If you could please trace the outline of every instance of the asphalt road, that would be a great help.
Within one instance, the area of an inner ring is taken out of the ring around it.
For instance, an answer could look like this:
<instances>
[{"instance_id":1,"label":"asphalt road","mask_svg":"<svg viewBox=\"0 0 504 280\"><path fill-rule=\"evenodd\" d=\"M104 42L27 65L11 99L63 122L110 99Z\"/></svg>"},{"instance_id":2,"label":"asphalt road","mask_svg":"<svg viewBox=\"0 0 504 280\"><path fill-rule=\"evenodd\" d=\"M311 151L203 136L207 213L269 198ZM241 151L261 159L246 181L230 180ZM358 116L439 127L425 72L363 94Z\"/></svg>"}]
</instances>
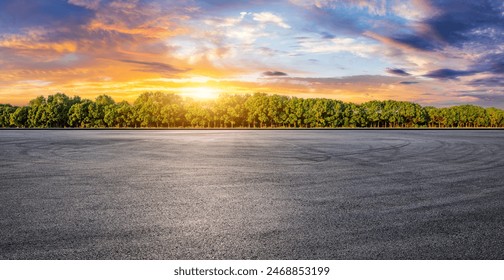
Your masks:
<instances>
[{"instance_id":1,"label":"asphalt road","mask_svg":"<svg viewBox=\"0 0 504 280\"><path fill-rule=\"evenodd\" d=\"M504 259L504 131L471 130L351 130L207 131L55 130L0 130L0 259Z\"/></svg>"}]
</instances>

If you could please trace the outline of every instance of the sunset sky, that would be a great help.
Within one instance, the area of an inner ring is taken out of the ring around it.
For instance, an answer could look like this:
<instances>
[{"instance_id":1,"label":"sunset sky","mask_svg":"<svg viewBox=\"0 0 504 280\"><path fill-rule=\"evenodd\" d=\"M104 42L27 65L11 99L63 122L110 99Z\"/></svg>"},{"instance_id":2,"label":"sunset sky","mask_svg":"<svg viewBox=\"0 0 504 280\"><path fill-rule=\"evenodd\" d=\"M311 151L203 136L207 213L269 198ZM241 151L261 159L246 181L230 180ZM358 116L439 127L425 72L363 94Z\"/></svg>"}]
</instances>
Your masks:
<instances>
[{"instance_id":1,"label":"sunset sky","mask_svg":"<svg viewBox=\"0 0 504 280\"><path fill-rule=\"evenodd\" d=\"M0 0L0 103L22 105L37 96L60 92L92 99L101 94L108 94L118 101L124 100L133 101L140 92L151 91L174 92L189 96L211 97L220 94L261 92L309 97L324 97L360 103L365 101L389 99L411 101L424 105L446 106L466 103L504 108L504 2L500 0L489 1L367 0L262 0L240 1L208 0L137 0L125 1L103 0Z\"/></svg>"}]
</instances>

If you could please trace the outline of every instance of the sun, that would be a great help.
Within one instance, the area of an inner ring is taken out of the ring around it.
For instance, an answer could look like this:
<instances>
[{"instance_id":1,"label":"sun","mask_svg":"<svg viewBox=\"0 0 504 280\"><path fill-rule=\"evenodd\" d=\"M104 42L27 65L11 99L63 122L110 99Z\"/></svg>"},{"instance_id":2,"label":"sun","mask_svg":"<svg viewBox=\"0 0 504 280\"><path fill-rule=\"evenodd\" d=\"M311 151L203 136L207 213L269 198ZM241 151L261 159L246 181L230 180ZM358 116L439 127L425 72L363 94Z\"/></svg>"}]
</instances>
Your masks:
<instances>
[{"instance_id":1,"label":"sun","mask_svg":"<svg viewBox=\"0 0 504 280\"><path fill-rule=\"evenodd\" d=\"M217 89L209 87L196 87L192 88L186 88L182 89L183 95L194 98L199 99L213 99L218 97L220 93L221 92Z\"/></svg>"}]
</instances>

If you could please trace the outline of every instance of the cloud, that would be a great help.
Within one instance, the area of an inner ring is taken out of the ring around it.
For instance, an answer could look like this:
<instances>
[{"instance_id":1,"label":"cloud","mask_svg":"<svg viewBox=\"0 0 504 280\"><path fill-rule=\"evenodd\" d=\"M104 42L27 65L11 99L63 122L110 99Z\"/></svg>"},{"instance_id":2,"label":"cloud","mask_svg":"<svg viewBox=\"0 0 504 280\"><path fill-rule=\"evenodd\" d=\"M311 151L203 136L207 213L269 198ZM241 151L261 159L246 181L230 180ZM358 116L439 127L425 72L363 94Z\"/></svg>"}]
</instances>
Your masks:
<instances>
[{"instance_id":1,"label":"cloud","mask_svg":"<svg viewBox=\"0 0 504 280\"><path fill-rule=\"evenodd\" d=\"M334 9L326 5L313 5L313 1L308 1L312 3L303 7L303 11L305 26L306 29L316 33L322 34L326 33L341 36L351 36L361 34L365 29L363 25L367 25L363 22L360 22L344 9Z\"/></svg>"},{"instance_id":2,"label":"cloud","mask_svg":"<svg viewBox=\"0 0 504 280\"><path fill-rule=\"evenodd\" d=\"M247 86L269 89L277 89L281 92L328 93L339 96L351 92L357 98L391 98L398 97L411 100L413 95L428 92L433 94L427 102L449 102L462 90L479 90L468 94L473 94L498 92L503 86L504 62L504 6L501 1L493 0L478 1L460 0L433 1L429 0L264 0L238 1L210 0L171 1L161 0L95 0L13 1L0 1L0 79L9 83L2 87L23 94L31 84L23 81L51 81L45 88L52 90L63 84L70 90L77 88L82 91L103 92L107 84L118 83L113 88L128 88L132 85L150 88L142 79L155 79L164 76L174 79L202 76L251 82ZM342 77L323 78L329 75ZM111 78L103 83L105 76Z\"/></svg>"},{"instance_id":3,"label":"cloud","mask_svg":"<svg viewBox=\"0 0 504 280\"><path fill-rule=\"evenodd\" d=\"M468 42L470 42L482 45L491 42L496 43L503 42L502 36L498 36L504 31L504 17L502 5L498 3L500 1L472 1L448 0L446 1L436 1L428 2L432 10L437 11L429 17L424 18L415 24L411 24L409 29L399 33L386 35L387 37L396 42L415 49L426 51L432 51L441 50L448 46L452 46L461 48Z\"/></svg>"},{"instance_id":4,"label":"cloud","mask_svg":"<svg viewBox=\"0 0 504 280\"><path fill-rule=\"evenodd\" d=\"M101 3L100 9L98 9L93 19L87 25L87 29L91 30L116 32L154 39L160 39L168 37L171 35L181 33L179 22L188 19L193 13L187 7L182 4L174 5L166 5L159 1L142 1L137 0L133 1L109 1Z\"/></svg>"},{"instance_id":5,"label":"cloud","mask_svg":"<svg viewBox=\"0 0 504 280\"><path fill-rule=\"evenodd\" d=\"M426 77L444 80L453 80L462 77L485 73L490 74L504 73L504 56L502 46L504 42L504 37L500 36L504 31L504 6L498 1L460 1L452 0L440 1L412 0L402 2L407 4L392 5L392 11L398 15L407 19L407 22L389 22L380 29L372 26L365 26L361 34L381 43L382 57L386 57L388 61L396 65L395 68L408 68L409 72L415 75L420 75L424 72ZM405 15L406 7L411 7L422 12L417 15Z\"/></svg>"},{"instance_id":6,"label":"cloud","mask_svg":"<svg viewBox=\"0 0 504 280\"><path fill-rule=\"evenodd\" d=\"M490 54L495 54L504 43L503 37L498 35L504 33L504 9L502 4L495 1L457 1L453 0L439 1L417 0L398 1L392 0L384 4L384 1L336 1L324 0L316 1L290 0L295 4L304 8L305 28L311 32L322 35L325 40L300 39L298 44L308 52L319 54L346 52L363 57L378 57L393 65L393 69L408 69L408 74L419 75L426 73L427 77L447 80L479 73L502 71L504 63L496 63L494 58L485 63L481 57ZM331 42L342 38L349 38L354 42ZM466 71L449 71L458 68L467 69ZM387 73L398 75L392 71Z\"/></svg>"},{"instance_id":7,"label":"cloud","mask_svg":"<svg viewBox=\"0 0 504 280\"><path fill-rule=\"evenodd\" d=\"M340 37L336 38L333 38L329 40L324 40L322 41L314 39L305 39L299 40L300 50L301 52L316 53L333 53L346 52L362 57L367 57L372 54L378 51L377 45L365 40L357 40L352 38L346 37Z\"/></svg>"},{"instance_id":8,"label":"cloud","mask_svg":"<svg viewBox=\"0 0 504 280\"><path fill-rule=\"evenodd\" d=\"M401 34L397 35L392 35L389 39L398 44L406 47L410 47L414 49L425 51L433 51L441 49L441 45L428 34L423 34L419 35L415 34Z\"/></svg>"},{"instance_id":9,"label":"cloud","mask_svg":"<svg viewBox=\"0 0 504 280\"><path fill-rule=\"evenodd\" d=\"M283 92L289 95L303 96L300 94L307 94L312 97L316 97L333 98L350 102L362 103L371 100L386 100L390 99L416 102L421 101L424 103L433 104L437 101L436 97L432 97L428 100L424 102L422 98L422 94L432 87L432 84L402 84L403 78L390 76L376 75L357 75L355 76L331 77L324 78L308 77L285 77L267 78L259 79L259 83L264 87L273 89L273 92Z\"/></svg>"},{"instance_id":10,"label":"cloud","mask_svg":"<svg viewBox=\"0 0 504 280\"><path fill-rule=\"evenodd\" d=\"M407 72L403 69L395 68L388 68L387 67L386 72L394 75L403 76L411 76L411 74Z\"/></svg>"},{"instance_id":11,"label":"cloud","mask_svg":"<svg viewBox=\"0 0 504 280\"><path fill-rule=\"evenodd\" d=\"M425 77L432 78L447 80L455 80L459 78L457 77L467 76L471 76L477 73L478 72L467 70L463 70L443 69L439 69L430 72L424 75Z\"/></svg>"},{"instance_id":12,"label":"cloud","mask_svg":"<svg viewBox=\"0 0 504 280\"><path fill-rule=\"evenodd\" d=\"M468 70L455 70L446 68L442 69L438 69L430 72L424 75L425 77L441 79L457 79L458 77L469 76L484 73L497 75L504 74L504 53L491 53L493 54L484 55L482 56L472 63ZM475 80L469 84L473 85L487 81L493 82L498 77L493 77L491 78Z\"/></svg>"},{"instance_id":13,"label":"cloud","mask_svg":"<svg viewBox=\"0 0 504 280\"><path fill-rule=\"evenodd\" d=\"M22 36L24 35L5 35L0 37L0 47L7 49L21 50L24 51L36 50L38 51L51 50L58 53L73 52L77 49L77 45L74 41L70 40L64 41L46 41L47 34L41 33L33 32Z\"/></svg>"},{"instance_id":14,"label":"cloud","mask_svg":"<svg viewBox=\"0 0 504 280\"><path fill-rule=\"evenodd\" d=\"M366 1L360 0L319 0L315 1L311 0L290 0L291 3L307 8L330 9L347 9L345 10L358 9L364 11L372 15L377 15L384 16L387 12L387 1L385 0Z\"/></svg>"},{"instance_id":15,"label":"cloud","mask_svg":"<svg viewBox=\"0 0 504 280\"><path fill-rule=\"evenodd\" d=\"M288 74L284 72L276 71L267 71L262 73L263 76L274 77L288 76Z\"/></svg>"},{"instance_id":16,"label":"cloud","mask_svg":"<svg viewBox=\"0 0 504 280\"><path fill-rule=\"evenodd\" d=\"M27 80L23 81L18 82L20 83L30 85L36 87L44 87L52 84L53 83L49 81L39 80Z\"/></svg>"},{"instance_id":17,"label":"cloud","mask_svg":"<svg viewBox=\"0 0 504 280\"><path fill-rule=\"evenodd\" d=\"M280 77L275 81L282 81L286 82L303 84L308 85L343 86L353 86L374 85L379 86L387 84L397 84L401 82L401 78L397 77L384 76L380 75L357 75L355 76L333 77L323 78L301 77Z\"/></svg>"},{"instance_id":18,"label":"cloud","mask_svg":"<svg viewBox=\"0 0 504 280\"><path fill-rule=\"evenodd\" d=\"M477 79L471 81L467 84L477 87L481 87L496 88L494 87L500 88L504 88L504 77L502 76L494 76L496 77L492 77Z\"/></svg>"},{"instance_id":19,"label":"cloud","mask_svg":"<svg viewBox=\"0 0 504 280\"><path fill-rule=\"evenodd\" d=\"M429 1L421 0L396 0L392 2L392 3L390 12L397 16L405 19L411 21L420 21L433 15L436 14L436 10L430 5Z\"/></svg>"},{"instance_id":20,"label":"cloud","mask_svg":"<svg viewBox=\"0 0 504 280\"><path fill-rule=\"evenodd\" d=\"M219 28L233 27L237 25L242 22L243 18L244 17L229 17L223 18L213 17L215 18L206 19L203 21L206 25L210 25Z\"/></svg>"},{"instance_id":21,"label":"cloud","mask_svg":"<svg viewBox=\"0 0 504 280\"><path fill-rule=\"evenodd\" d=\"M497 74L504 74L504 52L500 52L496 53L492 53L482 56L473 66L473 68L480 70L478 71L483 71L492 73Z\"/></svg>"},{"instance_id":22,"label":"cloud","mask_svg":"<svg viewBox=\"0 0 504 280\"><path fill-rule=\"evenodd\" d=\"M465 98L474 99L473 103L481 106L490 107L496 107L503 108L504 106L504 91L501 91L497 93L491 93L479 91L472 91L470 92L457 95L461 98ZM466 103L468 102L464 102L462 103Z\"/></svg>"},{"instance_id":23,"label":"cloud","mask_svg":"<svg viewBox=\"0 0 504 280\"><path fill-rule=\"evenodd\" d=\"M197 1L194 1L198 3L200 7L205 8L222 9L237 8L242 7L247 5L249 1L239 1L219 0L201 0Z\"/></svg>"},{"instance_id":24,"label":"cloud","mask_svg":"<svg viewBox=\"0 0 504 280\"><path fill-rule=\"evenodd\" d=\"M451 0L449 1L439 1L433 2L433 6L440 11L439 15L425 21L441 40L450 44L460 46L464 42L476 39L480 40L489 35L483 33L477 34L471 32L484 29L490 29L503 30L504 24L504 15L502 9L502 2L498 1L473 1L467 0L463 1L457 0ZM494 39L502 41L502 38L495 37Z\"/></svg>"},{"instance_id":25,"label":"cloud","mask_svg":"<svg viewBox=\"0 0 504 280\"><path fill-rule=\"evenodd\" d=\"M164 40L181 32L176 22L191 12L183 13L184 6L167 7L157 0L141 1L78 0L62 1L40 1L0 1L0 24L6 12L10 13L8 30L0 27L0 55L3 60L2 68L11 70L22 79L27 80L34 79L28 75L42 75L40 71L58 71L58 80L63 79L64 72L66 77L74 77L73 72L100 73L116 66L102 63L103 59L112 60L149 61L170 60L171 49ZM156 73L176 73L185 67L177 68L151 64L150 66L144 65L137 71L146 71L151 68Z\"/></svg>"},{"instance_id":26,"label":"cloud","mask_svg":"<svg viewBox=\"0 0 504 280\"><path fill-rule=\"evenodd\" d=\"M335 37L336 36L328 32L324 31L323 31L319 33L321 34L319 35L321 35L323 39L334 39Z\"/></svg>"},{"instance_id":27,"label":"cloud","mask_svg":"<svg viewBox=\"0 0 504 280\"><path fill-rule=\"evenodd\" d=\"M78 6L84 7L88 9L95 10L97 10L100 4L100 0L68 0L68 3Z\"/></svg>"},{"instance_id":28,"label":"cloud","mask_svg":"<svg viewBox=\"0 0 504 280\"><path fill-rule=\"evenodd\" d=\"M0 1L0 19L5 18L3 14L8 12L10 17L9 30L1 29L0 38L0 45L6 48L21 50L16 53L20 55L29 50L45 50L52 49L57 52L79 52L88 51L92 49L100 54L106 51L110 53L117 51L116 46L122 46L123 50L127 46L135 46L146 43L151 39L169 36L172 31L173 25L164 20L168 15L172 19L171 13L163 9L157 9L155 3L151 1L148 5L138 6L136 1L129 1L129 6L116 4L127 2L112 1L72 0L68 2L64 1ZM27 55L36 55L36 53L27 53Z\"/></svg>"},{"instance_id":29,"label":"cloud","mask_svg":"<svg viewBox=\"0 0 504 280\"><path fill-rule=\"evenodd\" d=\"M70 4L65 1L0 1L0 19L5 19L9 22L5 22L7 30L14 31L19 31L30 27L49 28L47 29L69 26L77 26L88 23L94 16L94 12L82 7Z\"/></svg>"},{"instance_id":30,"label":"cloud","mask_svg":"<svg viewBox=\"0 0 504 280\"><path fill-rule=\"evenodd\" d=\"M262 12L260 13L254 13L253 16L253 20L254 20L261 23L272 23L278 25L278 26L286 29L290 29L291 27L287 24L284 21L281 17L272 13L268 12Z\"/></svg>"},{"instance_id":31,"label":"cloud","mask_svg":"<svg viewBox=\"0 0 504 280\"><path fill-rule=\"evenodd\" d=\"M147 72L164 73L173 74L184 72L189 70L185 70L179 69L169 64L157 62L148 62L123 59L125 60L120 60L120 61L125 63L138 65L142 66L141 68L137 69L136 70L136 71Z\"/></svg>"}]
</instances>

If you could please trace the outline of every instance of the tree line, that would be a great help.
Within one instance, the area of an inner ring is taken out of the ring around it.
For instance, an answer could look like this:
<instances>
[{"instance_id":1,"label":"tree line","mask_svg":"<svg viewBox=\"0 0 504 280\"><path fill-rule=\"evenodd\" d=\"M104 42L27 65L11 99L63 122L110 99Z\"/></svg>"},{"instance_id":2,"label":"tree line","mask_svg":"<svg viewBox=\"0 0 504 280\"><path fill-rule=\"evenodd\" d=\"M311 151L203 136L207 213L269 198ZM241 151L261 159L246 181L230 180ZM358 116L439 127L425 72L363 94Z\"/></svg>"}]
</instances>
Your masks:
<instances>
[{"instance_id":1,"label":"tree line","mask_svg":"<svg viewBox=\"0 0 504 280\"><path fill-rule=\"evenodd\" d=\"M473 105L462 105L445 108L423 107L416 103L390 100L384 101L371 101L360 104L348 103L337 100L321 98L302 98L258 93L243 95L222 95L214 100L197 100L170 93L154 92L147 92L142 94L131 104L125 101L117 103L108 95L100 95L95 100L83 99L77 96L73 97L60 93L46 97L40 96L30 101L27 106L12 106L8 104L0 104L0 127L37 128L63 128L67 127L84 128L137 128L141 127L160 128L180 128L184 127L201 128L264 128L270 127L305 128L374 127L380 128L397 127L504 127L504 110L493 108L485 108Z\"/></svg>"}]
</instances>

